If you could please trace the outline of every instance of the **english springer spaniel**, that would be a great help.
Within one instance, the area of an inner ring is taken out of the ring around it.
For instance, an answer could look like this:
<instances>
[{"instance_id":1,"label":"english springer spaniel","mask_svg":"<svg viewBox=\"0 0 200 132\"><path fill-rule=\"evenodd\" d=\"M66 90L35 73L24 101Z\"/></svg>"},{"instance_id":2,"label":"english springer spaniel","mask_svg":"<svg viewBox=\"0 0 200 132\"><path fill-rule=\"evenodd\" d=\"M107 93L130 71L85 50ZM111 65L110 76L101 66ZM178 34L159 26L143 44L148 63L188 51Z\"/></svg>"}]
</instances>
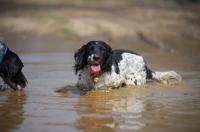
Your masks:
<instances>
[{"instance_id":1,"label":"english springer spaniel","mask_svg":"<svg viewBox=\"0 0 200 132\"><path fill-rule=\"evenodd\" d=\"M82 90L86 90L88 91L93 89L98 90L105 90L115 88L123 87L129 85L141 85L145 84L147 79L152 79L164 84L168 84L168 78L180 78L182 77L173 71L165 72L154 72L148 69L142 56L134 52L126 50L112 50L111 47L102 41L90 41L75 52L74 56L75 62L74 69L76 76L78 73L78 81L76 86Z\"/></svg>"},{"instance_id":2,"label":"english springer spaniel","mask_svg":"<svg viewBox=\"0 0 200 132\"><path fill-rule=\"evenodd\" d=\"M0 37L0 75L1 77L4 81L7 84L12 88L15 90L19 89L23 90L26 86L28 82L27 81L27 80L21 71L23 67L23 63L22 62L18 56L18 55L9 50L10 49L6 46L4 41L3 38Z\"/></svg>"}]
</instances>

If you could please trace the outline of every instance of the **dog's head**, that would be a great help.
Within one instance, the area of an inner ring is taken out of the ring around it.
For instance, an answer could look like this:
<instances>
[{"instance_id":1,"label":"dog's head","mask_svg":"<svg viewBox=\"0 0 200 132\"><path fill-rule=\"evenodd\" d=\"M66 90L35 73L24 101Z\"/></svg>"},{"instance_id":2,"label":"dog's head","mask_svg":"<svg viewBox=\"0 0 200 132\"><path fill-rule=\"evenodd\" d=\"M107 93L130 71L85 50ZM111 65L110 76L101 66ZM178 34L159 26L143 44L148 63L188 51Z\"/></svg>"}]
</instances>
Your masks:
<instances>
[{"instance_id":1,"label":"dog's head","mask_svg":"<svg viewBox=\"0 0 200 132\"><path fill-rule=\"evenodd\" d=\"M90 71L95 73L96 72L111 72L112 60L112 56L113 52L110 46L105 43L106 42L100 41L91 41L84 45L79 49L75 52L74 58L75 60L75 64L74 68L76 75L78 71L85 68L85 67L89 67Z\"/></svg>"},{"instance_id":2,"label":"dog's head","mask_svg":"<svg viewBox=\"0 0 200 132\"><path fill-rule=\"evenodd\" d=\"M15 90L20 89L24 89L28 83L27 80L21 71L23 67L23 64L18 56L18 55L11 51L9 49L6 45L3 39L3 38L0 37L0 75L4 81L6 83L12 88Z\"/></svg>"}]
</instances>

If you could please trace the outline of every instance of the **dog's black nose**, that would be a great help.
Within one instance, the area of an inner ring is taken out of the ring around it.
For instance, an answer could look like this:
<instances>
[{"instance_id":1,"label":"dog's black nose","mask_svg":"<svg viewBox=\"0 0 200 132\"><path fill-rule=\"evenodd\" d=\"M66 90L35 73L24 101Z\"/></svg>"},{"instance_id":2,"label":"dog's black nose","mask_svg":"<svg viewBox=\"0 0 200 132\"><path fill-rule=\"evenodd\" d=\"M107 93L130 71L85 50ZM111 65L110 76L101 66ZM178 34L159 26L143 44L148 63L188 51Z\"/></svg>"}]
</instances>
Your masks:
<instances>
[{"instance_id":1,"label":"dog's black nose","mask_svg":"<svg viewBox=\"0 0 200 132\"><path fill-rule=\"evenodd\" d=\"M96 55L94 55L93 58L94 61L99 61L100 60L100 56Z\"/></svg>"}]
</instances>

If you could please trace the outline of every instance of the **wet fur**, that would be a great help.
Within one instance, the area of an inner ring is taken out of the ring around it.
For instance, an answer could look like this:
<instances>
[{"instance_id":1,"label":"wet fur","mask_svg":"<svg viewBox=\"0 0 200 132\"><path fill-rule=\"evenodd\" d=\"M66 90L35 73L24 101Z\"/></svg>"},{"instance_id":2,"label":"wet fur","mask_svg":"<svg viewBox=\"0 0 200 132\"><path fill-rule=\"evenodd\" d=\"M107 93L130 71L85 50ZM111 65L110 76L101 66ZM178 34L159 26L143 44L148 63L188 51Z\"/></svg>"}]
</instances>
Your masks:
<instances>
[{"instance_id":1,"label":"wet fur","mask_svg":"<svg viewBox=\"0 0 200 132\"><path fill-rule=\"evenodd\" d=\"M166 83L165 79L169 77L174 78L175 78L179 75L172 71L168 72L154 72L148 69L144 60L142 56L134 52L126 50L112 50L112 48L104 42L102 41L90 41L75 52L74 57L75 61L74 70L76 75L78 75L78 81L76 86L83 90L88 90L97 89L101 90L103 89L118 88L122 86L131 85L141 85L145 84L147 79L152 79L157 81L158 82L162 83ZM106 49L104 54L100 54L101 52L97 50L92 54L97 54L100 56L101 60L100 62L101 70L100 74L97 76L99 80L96 84L93 80L94 78L90 75L92 75L88 65L89 65L88 59L91 54L88 50L88 48L92 46L96 46L98 44Z\"/></svg>"},{"instance_id":2,"label":"wet fur","mask_svg":"<svg viewBox=\"0 0 200 132\"><path fill-rule=\"evenodd\" d=\"M25 88L28 82L27 81L27 80L21 70L22 70L23 66L24 66L22 62L18 56L18 55L8 49L7 50L7 51L3 58L3 60L1 64L0 65L0 75L6 84L7 84L12 88L15 90L18 90L17 85L19 85L24 88Z\"/></svg>"},{"instance_id":3,"label":"wet fur","mask_svg":"<svg viewBox=\"0 0 200 132\"><path fill-rule=\"evenodd\" d=\"M78 71L84 69L84 66L85 68L88 64L88 56L87 51L88 45L84 45L79 49L78 49L74 55L75 63L74 69L76 76L78 72ZM113 52L110 46L108 45L103 45L106 46L106 57L107 57L103 63L101 64L102 70L102 72L111 72L111 68L113 59L112 60ZM120 72L118 71L120 70L116 69L117 72ZM119 66L115 67L118 68L118 67Z\"/></svg>"}]
</instances>

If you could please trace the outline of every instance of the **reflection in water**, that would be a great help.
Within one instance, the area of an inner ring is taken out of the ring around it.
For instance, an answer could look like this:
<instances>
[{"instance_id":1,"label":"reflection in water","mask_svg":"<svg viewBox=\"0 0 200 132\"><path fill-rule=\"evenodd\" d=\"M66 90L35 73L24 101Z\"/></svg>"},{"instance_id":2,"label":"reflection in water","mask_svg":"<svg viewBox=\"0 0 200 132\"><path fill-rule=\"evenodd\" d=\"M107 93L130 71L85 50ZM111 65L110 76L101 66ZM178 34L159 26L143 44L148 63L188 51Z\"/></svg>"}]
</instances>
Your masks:
<instances>
[{"instance_id":1,"label":"reflection in water","mask_svg":"<svg viewBox=\"0 0 200 132\"><path fill-rule=\"evenodd\" d=\"M1 131L6 132L12 130L16 130L23 121L24 120L23 115L24 114L23 105L25 104L26 96L23 91L10 91L8 90L4 92L0 92L0 127Z\"/></svg>"},{"instance_id":2,"label":"reflection in water","mask_svg":"<svg viewBox=\"0 0 200 132\"><path fill-rule=\"evenodd\" d=\"M118 129L127 130L136 130L140 129L146 125L138 120L141 116L141 112L145 110L144 105L142 100L136 98L140 93L140 89L138 92L137 88L123 88L125 89L120 89L108 91L95 91L87 92L87 94L82 96L80 96L78 103L74 108L75 110L80 116L81 117L76 120L76 127L84 131L114 131ZM71 92L72 95L75 92ZM136 95L135 93L137 93L137 96Z\"/></svg>"},{"instance_id":3,"label":"reflection in water","mask_svg":"<svg viewBox=\"0 0 200 132\"><path fill-rule=\"evenodd\" d=\"M198 98L187 95L193 93L186 93L190 88L189 86L185 86L185 83L168 85L163 85L152 83L146 85L141 87L123 88L115 90L107 91L91 91L81 95L75 87L69 87L68 92L63 92L66 94L60 94L63 96L68 97L66 98L74 97L74 95L80 95L76 104L74 104L73 109L79 116L76 118L76 122L73 123L74 127L83 131L106 131L110 132L115 131L140 131L142 130L147 131L157 129L159 132L163 126L168 131L175 131L180 130L184 131L191 130L199 130L198 126L199 114L200 110L195 108L197 108L197 104L191 104L190 101L193 102ZM187 126L187 130L186 128L176 124L181 122L185 126ZM182 120L186 118L190 120ZM194 88L194 83L192 83L192 84ZM196 87L199 89L199 86ZM197 92L198 90L194 90ZM193 125L193 127L189 126ZM196 84L199 85L199 83Z\"/></svg>"},{"instance_id":4,"label":"reflection in water","mask_svg":"<svg viewBox=\"0 0 200 132\"><path fill-rule=\"evenodd\" d=\"M83 116L78 119L77 120L76 124L78 125L76 127L84 131L99 131L110 132L114 132L114 130L108 125L106 124L112 124L113 121L114 123L114 119L111 117L103 117L101 114L98 118L98 115L97 117L91 116L87 115L89 116Z\"/></svg>"}]
</instances>

